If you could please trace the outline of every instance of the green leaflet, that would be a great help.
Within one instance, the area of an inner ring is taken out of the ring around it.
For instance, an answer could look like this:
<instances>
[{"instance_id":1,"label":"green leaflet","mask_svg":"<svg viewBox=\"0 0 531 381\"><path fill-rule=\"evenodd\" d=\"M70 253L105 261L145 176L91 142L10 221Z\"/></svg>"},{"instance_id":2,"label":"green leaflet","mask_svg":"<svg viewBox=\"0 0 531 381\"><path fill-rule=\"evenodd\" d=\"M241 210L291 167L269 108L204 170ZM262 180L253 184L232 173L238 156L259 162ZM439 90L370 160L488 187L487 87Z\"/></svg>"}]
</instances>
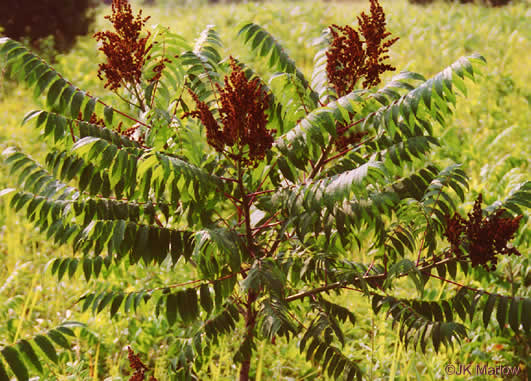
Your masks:
<instances>
[{"instance_id":1,"label":"green leaflet","mask_svg":"<svg viewBox=\"0 0 531 381\"><path fill-rule=\"evenodd\" d=\"M48 331L47 336L52 339L55 343L62 347L66 349L70 349L70 345L67 340L59 330L52 330Z\"/></svg>"},{"instance_id":2,"label":"green leaflet","mask_svg":"<svg viewBox=\"0 0 531 381\"><path fill-rule=\"evenodd\" d=\"M209 285L203 284L200 286L200 303L202 308L203 308L209 315L212 310L214 306L210 294L210 290L208 286Z\"/></svg>"},{"instance_id":3,"label":"green leaflet","mask_svg":"<svg viewBox=\"0 0 531 381\"><path fill-rule=\"evenodd\" d=\"M40 373L42 373L43 368L37 355L31 344L26 340L20 340L17 344L20 353L23 353L25 356L30 362L35 369Z\"/></svg>"},{"instance_id":4,"label":"green leaflet","mask_svg":"<svg viewBox=\"0 0 531 381\"><path fill-rule=\"evenodd\" d=\"M20 357L20 354L12 347L7 346L3 348L1 352L5 360L19 381L24 381L29 379L28 372Z\"/></svg>"},{"instance_id":5,"label":"green leaflet","mask_svg":"<svg viewBox=\"0 0 531 381\"><path fill-rule=\"evenodd\" d=\"M104 109L104 116L105 122L107 126L112 126L114 112L112 108L113 107L105 106Z\"/></svg>"},{"instance_id":6,"label":"green leaflet","mask_svg":"<svg viewBox=\"0 0 531 381\"><path fill-rule=\"evenodd\" d=\"M49 359L55 363L57 363L58 359L58 357L55 349L52 344L48 338L42 335L37 335L34 339L34 340L37 345L44 353Z\"/></svg>"},{"instance_id":7,"label":"green leaflet","mask_svg":"<svg viewBox=\"0 0 531 381\"><path fill-rule=\"evenodd\" d=\"M489 323L491 314L493 310L495 302L496 302L496 295L492 294L490 294L487 300L486 305L484 308L483 313L483 321L486 329Z\"/></svg>"},{"instance_id":8,"label":"green leaflet","mask_svg":"<svg viewBox=\"0 0 531 381\"><path fill-rule=\"evenodd\" d=\"M34 97L36 98L43 94L50 84L59 79L58 75L54 70L50 68L49 70L45 71L45 73L39 77L36 84L34 88Z\"/></svg>"},{"instance_id":9,"label":"green leaflet","mask_svg":"<svg viewBox=\"0 0 531 381\"><path fill-rule=\"evenodd\" d=\"M169 324L172 325L176 322L177 316L178 300L177 295L172 293L167 296L166 301L166 317L168 321Z\"/></svg>"},{"instance_id":10,"label":"green leaflet","mask_svg":"<svg viewBox=\"0 0 531 381\"><path fill-rule=\"evenodd\" d=\"M79 115L81 108L81 106L84 100L86 95L84 92L80 91L76 91L73 95L70 105L70 115L72 119L79 119Z\"/></svg>"},{"instance_id":11,"label":"green leaflet","mask_svg":"<svg viewBox=\"0 0 531 381\"><path fill-rule=\"evenodd\" d=\"M64 113L70 107L70 103L74 94L76 90L74 86L68 85L63 91L60 96L59 101L59 109L61 113ZM77 118L77 116L73 119Z\"/></svg>"},{"instance_id":12,"label":"green leaflet","mask_svg":"<svg viewBox=\"0 0 531 381\"><path fill-rule=\"evenodd\" d=\"M108 306L113 299L114 295L113 293L108 293L99 300L99 303L94 303L93 307L96 306L96 312L98 313L102 311L106 306Z\"/></svg>"},{"instance_id":13,"label":"green leaflet","mask_svg":"<svg viewBox=\"0 0 531 381\"><path fill-rule=\"evenodd\" d=\"M508 309L507 304L508 300L504 297L500 297L499 302L497 308L496 318L500 327L501 331L505 329L505 324L507 316L507 311Z\"/></svg>"},{"instance_id":14,"label":"green leaflet","mask_svg":"<svg viewBox=\"0 0 531 381\"><path fill-rule=\"evenodd\" d=\"M510 327L514 332L518 332L519 330L519 326L520 318L519 314L520 298L516 297L510 301L510 305L508 317Z\"/></svg>"},{"instance_id":15,"label":"green leaflet","mask_svg":"<svg viewBox=\"0 0 531 381\"><path fill-rule=\"evenodd\" d=\"M97 103L97 99L92 97L90 97L86 103L84 108L83 115L83 120L88 121L91 117L94 112L96 103ZM74 95L74 99L75 101L75 97Z\"/></svg>"},{"instance_id":16,"label":"green leaflet","mask_svg":"<svg viewBox=\"0 0 531 381\"><path fill-rule=\"evenodd\" d=\"M119 294L115 296L112 302L110 309L110 317L111 319L115 316L123 302L125 298L125 296L123 293L119 293Z\"/></svg>"},{"instance_id":17,"label":"green leaflet","mask_svg":"<svg viewBox=\"0 0 531 381\"><path fill-rule=\"evenodd\" d=\"M55 82L52 85L49 89L46 102L48 106L49 107L53 106L56 102L58 100L59 96L67 84L65 80L64 79L60 79Z\"/></svg>"}]
</instances>

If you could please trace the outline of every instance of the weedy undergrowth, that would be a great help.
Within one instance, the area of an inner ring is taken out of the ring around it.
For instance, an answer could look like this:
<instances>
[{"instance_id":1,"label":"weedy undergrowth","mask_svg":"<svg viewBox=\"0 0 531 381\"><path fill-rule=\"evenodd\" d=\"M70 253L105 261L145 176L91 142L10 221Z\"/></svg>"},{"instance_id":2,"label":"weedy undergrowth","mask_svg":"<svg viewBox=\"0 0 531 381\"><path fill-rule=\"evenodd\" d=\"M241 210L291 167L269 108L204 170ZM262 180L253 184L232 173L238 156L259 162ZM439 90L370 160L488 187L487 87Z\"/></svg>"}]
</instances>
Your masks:
<instances>
[{"instance_id":1,"label":"weedy undergrowth","mask_svg":"<svg viewBox=\"0 0 531 381\"><path fill-rule=\"evenodd\" d=\"M364 363L344 352L346 326L356 324L356 311L336 302L336 295L355 291L370 300L375 314L387 313L403 344L424 352L430 343L436 351L467 337L466 320L481 319L487 329L494 309L501 329L507 324L518 336L529 337L531 300L524 297L494 294L459 282L458 269L473 276L478 265L491 271L498 255L520 255L511 243L529 200L530 182L522 183L509 197L483 210L480 196L467 220L455 213L468 188L467 176L457 163L442 167L429 159L440 142L433 132L434 123L444 128L468 79L475 79L483 59L479 54L461 58L430 79L412 72L400 72L378 90L383 72L395 70L386 54L397 41L386 29L385 13L377 0L370 0L370 12L359 15L356 27L332 25L323 32L311 79L307 79L275 38L260 26L249 22L240 28L238 36L257 57L264 57L273 75L263 79L236 57L221 57L222 42L213 27L208 27L193 44L160 25L148 34L141 12L135 16L127 0L114 0L110 20L115 30L97 33L105 59L98 74L117 99L110 105L74 85L39 57L12 39L0 39L0 47L10 74L46 98L47 109L28 113L23 122L33 121L50 146L44 165L11 147L4 154L18 187L2 191L16 211L23 213L54 244L73 246L73 256L53 260L52 271L60 279L81 267L87 281L101 276L102 266L173 268L175 279L162 285L145 280L145 288L134 291L112 288L79 296L80 309L125 318L141 304L151 303L153 312L178 329L170 346L175 355L168 370L169 378L194 379L222 335L238 341L233 359L239 366L239 380L249 380L257 342L296 341L307 359L335 379L362 379ZM28 363L38 368L40 361L29 341L2 349L6 367L0 362L0 377L8 378L7 367L20 379L28 379ZM143 379L150 368L131 349L129 354L134 380ZM424 299L425 289L433 284L452 284L452 290L435 301ZM397 297L397 284L406 277L416 286L417 296ZM177 281L184 262L193 267L195 279L185 282ZM56 330L49 338L68 349L63 333Z\"/></svg>"}]
</instances>

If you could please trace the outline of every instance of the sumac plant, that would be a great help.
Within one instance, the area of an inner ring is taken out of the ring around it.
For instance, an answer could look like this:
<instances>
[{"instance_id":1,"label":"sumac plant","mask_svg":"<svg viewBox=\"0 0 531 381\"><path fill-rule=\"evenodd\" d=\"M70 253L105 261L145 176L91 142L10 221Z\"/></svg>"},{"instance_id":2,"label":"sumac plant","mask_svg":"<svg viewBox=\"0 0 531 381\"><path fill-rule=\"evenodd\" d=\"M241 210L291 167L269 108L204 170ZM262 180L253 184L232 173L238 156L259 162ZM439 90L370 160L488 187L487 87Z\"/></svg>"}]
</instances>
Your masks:
<instances>
[{"instance_id":1,"label":"sumac plant","mask_svg":"<svg viewBox=\"0 0 531 381\"><path fill-rule=\"evenodd\" d=\"M530 182L522 184L505 199L483 210L480 197L467 217L455 213L467 190L467 177L458 163L442 167L431 161L440 143L433 131L444 129L454 109L458 92L466 94L465 80L477 77L477 65L484 61L480 55L465 56L429 79L411 72L398 72L387 84L381 85L381 74L394 70L386 53L396 41L386 29L385 15L377 0L371 0L369 12L360 14L355 27L332 25L324 32L311 79L307 79L276 40L260 26L249 22L238 31L239 39L274 73L266 80L236 58L221 56L222 41L211 26L192 44L165 28L145 29L146 18L134 14L126 0L114 0L110 19L115 30L95 34L105 57L98 74L117 98L108 104L71 83L40 58L10 38L0 39L0 48L10 73L45 98L47 109L30 112L23 122L34 121L50 148L43 166L16 149L7 149L4 154L19 187L5 191L13 208L24 214L53 244L73 246L73 256L54 259L50 270L60 278L81 268L93 290L80 297L79 308L126 318L141 304L169 324L168 338L174 357L167 367L171 377L194 379L217 342L230 338L241 380L248 380L257 342L294 341L307 360L335 379L361 379L366 366L354 352L347 353L345 330L358 320L356 308L341 295L358 293L368 300L376 314L389 318L405 345L420 351L450 346L467 337L466 321L481 320L487 329L494 310L499 326L525 338L530 334L531 299L514 295L499 295L461 282L495 267L497 256L521 254L510 243L529 204ZM102 267L143 267L149 275L164 271L164 278L151 276L140 282L146 288L135 290L107 286L101 275ZM26 364L15 347L4 359L15 373ZM427 299L425 289L449 283L449 290L436 300ZM409 278L417 289L406 298L398 295ZM148 371L135 360L136 378Z\"/></svg>"}]
</instances>

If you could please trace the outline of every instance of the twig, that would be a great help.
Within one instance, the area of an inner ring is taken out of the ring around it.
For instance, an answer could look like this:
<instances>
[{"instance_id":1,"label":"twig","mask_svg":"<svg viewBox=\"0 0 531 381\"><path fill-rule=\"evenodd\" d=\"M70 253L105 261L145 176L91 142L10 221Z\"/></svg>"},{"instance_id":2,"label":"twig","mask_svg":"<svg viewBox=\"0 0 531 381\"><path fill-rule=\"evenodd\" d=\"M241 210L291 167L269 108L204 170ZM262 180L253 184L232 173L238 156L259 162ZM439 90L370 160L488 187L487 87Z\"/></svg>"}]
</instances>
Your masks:
<instances>
[{"instance_id":1,"label":"twig","mask_svg":"<svg viewBox=\"0 0 531 381\"><path fill-rule=\"evenodd\" d=\"M320 157L311 172L309 176L309 179L313 179L320 171L325 164L326 159L328 154L332 148L334 140L334 136L330 136L329 141L326 148L323 151Z\"/></svg>"},{"instance_id":2,"label":"twig","mask_svg":"<svg viewBox=\"0 0 531 381\"><path fill-rule=\"evenodd\" d=\"M347 283L343 281L337 282L332 283L325 286L319 287L306 291L300 292L296 294L289 296L285 299L288 303L305 297L314 295L323 292L345 287L346 284L351 284L362 280L366 281L377 280L381 280L386 278L388 274L382 273L383 274L378 274L358 277ZM453 257L441 260L417 269L420 271L426 271L437 266L451 262L458 261L464 258L459 257ZM408 272L401 273L396 276L398 278L403 277L409 275L410 271L406 271ZM457 283L457 285L464 286Z\"/></svg>"},{"instance_id":3,"label":"twig","mask_svg":"<svg viewBox=\"0 0 531 381\"><path fill-rule=\"evenodd\" d=\"M101 99L93 97L93 96L86 92L85 91L85 95L90 98L96 100L96 102L102 104L103 106L112 108L114 112L116 112L121 115L127 118L148 128L151 128L151 126L121 111L110 106L101 100ZM73 87L78 91L82 91L70 81L68 80L60 73L51 66L44 61L41 57L37 56L39 60L47 65L50 69L51 70L57 74L59 78L63 79L67 84Z\"/></svg>"},{"instance_id":4,"label":"twig","mask_svg":"<svg viewBox=\"0 0 531 381\"><path fill-rule=\"evenodd\" d=\"M348 148L337 154L325 160L324 164L326 164L329 162L341 157L345 155L349 152L357 148L370 142L376 138L376 136L373 136L353 146Z\"/></svg>"}]
</instances>

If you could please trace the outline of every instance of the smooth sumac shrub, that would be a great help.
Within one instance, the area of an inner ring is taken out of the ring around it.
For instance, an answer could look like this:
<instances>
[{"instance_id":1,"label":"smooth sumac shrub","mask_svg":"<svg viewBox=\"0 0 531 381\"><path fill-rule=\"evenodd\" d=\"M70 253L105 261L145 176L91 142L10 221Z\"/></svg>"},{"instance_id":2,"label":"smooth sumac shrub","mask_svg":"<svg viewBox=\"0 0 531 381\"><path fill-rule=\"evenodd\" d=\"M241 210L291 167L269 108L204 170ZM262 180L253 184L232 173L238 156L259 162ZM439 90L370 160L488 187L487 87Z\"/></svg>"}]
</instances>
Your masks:
<instances>
[{"instance_id":1,"label":"smooth sumac shrub","mask_svg":"<svg viewBox=\"0 0 531 381\"><path fill-rule=\"evenodd\" d=\"M92 291L80 297L79 308L124 318L146 302L151 312L179 330L169 330L171 353L177 353L167 371L177 379L194 379L221 336L236 338L234 361L239 364L239 380L248 380L257 342L295 341L306 358L335 379L360 379L364 373L365 362L344 350L345 330L356 323L357 307L341 303L338 295L357 292L369 300L375 313L389 317L404 343L424 353L429 344L437 351L467 337L466 320L481 319L487 329L494 309L500 328L507 324L518 336L529 337L531 299L521 296L496 294L462 283L462 273L472 278L496 265L496 255L521 255L510 243L518 228L531 191L530 182L519 185L510 196L483 210L479 197L467 219L455 213L468 188L466 175L457 163L441 167L429 156L442 142L434 135L434 124L444 128L460 93L466 93L466 80L475 78L482 56L463 57L428 80L416 73L400 72L378 90L382 73L396 69L388 62L387 51L396 41L386 29L385 15L377 0L371 0L370 12L359 15L357 27L332 25L323 33L311 80L305 77L278 42L261 26L248 22L237 34L256 56L265 58L273 75L263 79L235 57L221 57L222 42L213 27L206 28L193 45L160 25L149 33L144 29L146 18L133 12L126 0L114 0L110 18L115 30L96 34L106 58L98 73L123 107L112 106L77 87L20 44L5 38L0 43L10 73L45 96L48 109L28 113L23 122L33 120L51 147L43 166L16 149L7 149L4 154L19 187L2 192L9 197L11 207L24 214L55 244L73 246L73 256L54 259L51 269L60 279L81 269L87 281L101 276L102 266L145 267L155 274L158 269L172 269L163 285L149 277L142 281L146 286L134 291L112 287ZM130 359L136 378L143 378L150 370L131 349ZM15 373L25 365L14 348L5 361ZM403 278L409 278L417 288L406 298L398 296ZM426 289L439 287L448 282L449 289L436 300L426 298ZM193 269L182 277L182 268Z\"/></svg>"}]
</instances>

